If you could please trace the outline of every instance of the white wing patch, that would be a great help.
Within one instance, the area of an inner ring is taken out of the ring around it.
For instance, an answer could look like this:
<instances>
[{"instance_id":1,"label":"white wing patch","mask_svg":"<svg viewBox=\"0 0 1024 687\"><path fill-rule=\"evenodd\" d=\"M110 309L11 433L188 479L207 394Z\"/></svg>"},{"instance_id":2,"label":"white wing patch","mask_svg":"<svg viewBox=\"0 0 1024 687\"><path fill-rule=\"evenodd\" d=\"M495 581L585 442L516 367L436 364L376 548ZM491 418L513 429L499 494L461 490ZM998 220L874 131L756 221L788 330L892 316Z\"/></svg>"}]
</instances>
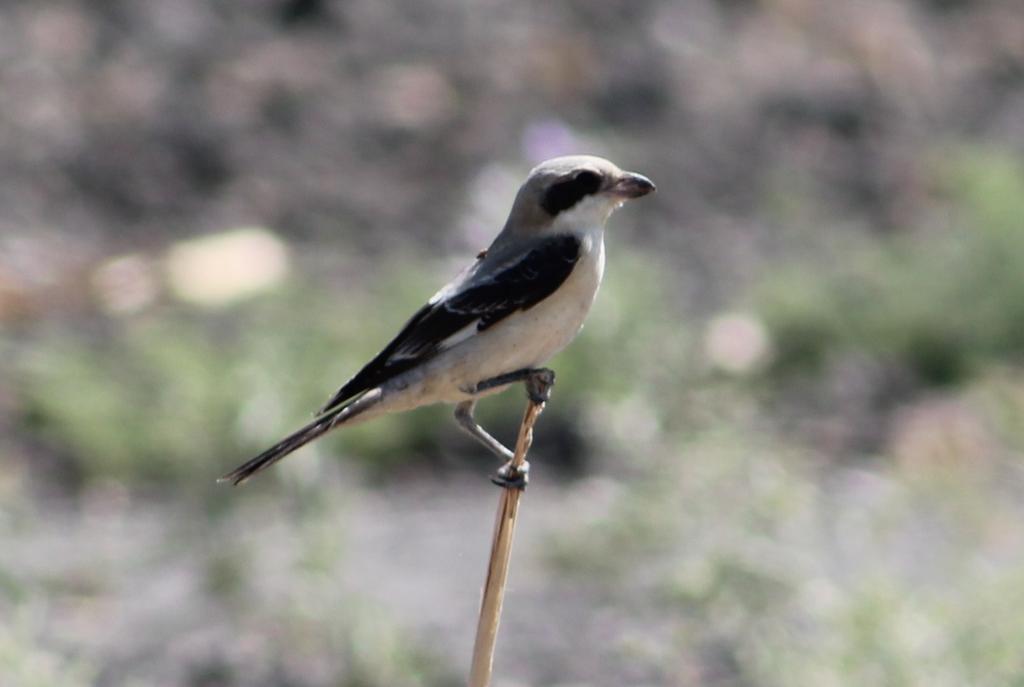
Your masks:
<instances>
[{"instance_id":1,"label":"white wing patch","mask_svg":"<svg viewBox=\"0 0 1024 687\"><path fill-rule=\"evenodd\" d=\"M477 318L450 335L438 341L430 342L429 346L422 343L412 346L398 347L388 359L391 364L397 361L417 359L423 355L424 349L428 347L437 353L451 348L477 334L480 318Z\"/></svg>"},{"instance_id":2,"label":"white wing patch","mask_svg":"<svg viewBox=\"0 0 1024 687\"><path fill-rule=\"evenodd\" d=\"M446 350L451 348L477 334L478 330L479 318L471 322L459 330L442 340L438 345L439 350Z\"/></svg>"}]
</instances>

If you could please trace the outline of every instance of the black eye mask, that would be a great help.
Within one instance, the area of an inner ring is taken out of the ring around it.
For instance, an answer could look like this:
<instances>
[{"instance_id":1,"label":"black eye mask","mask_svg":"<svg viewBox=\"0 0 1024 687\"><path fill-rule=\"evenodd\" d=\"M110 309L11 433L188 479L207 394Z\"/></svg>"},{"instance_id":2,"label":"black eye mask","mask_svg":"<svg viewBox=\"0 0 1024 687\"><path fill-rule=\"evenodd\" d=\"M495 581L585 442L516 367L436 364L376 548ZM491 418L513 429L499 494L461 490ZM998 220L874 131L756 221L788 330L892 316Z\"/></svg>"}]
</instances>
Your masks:
<instances>
[{"instance_id":1,"label":"black eye mask","mask_svg":"<svg viewBox=\"0 0 1024 687\"><path fill-rule=\"evenodd\" d=\"M545 192L541 201L542 208L549 214L553 216L576 205L582 199L598 191L601 185L601 179L598 174L588 171L582 171L571 179L554 184Z\"/></svg>"}]
</instances>

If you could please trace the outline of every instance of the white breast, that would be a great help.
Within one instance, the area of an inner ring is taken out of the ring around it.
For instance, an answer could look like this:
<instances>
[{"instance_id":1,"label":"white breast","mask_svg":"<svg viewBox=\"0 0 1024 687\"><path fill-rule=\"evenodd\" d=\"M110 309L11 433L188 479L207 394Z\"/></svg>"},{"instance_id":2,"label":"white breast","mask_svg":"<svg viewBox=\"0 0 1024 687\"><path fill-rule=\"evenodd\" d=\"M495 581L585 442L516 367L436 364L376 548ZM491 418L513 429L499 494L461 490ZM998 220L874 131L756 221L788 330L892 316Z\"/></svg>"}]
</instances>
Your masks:
<instances>
[{"instance_id":1,"label":"white breast","mask_svg":"<svg viewBox=\"0 0 1024 687\"><path fill-rule=\"evenodd\" d=\"M505 363L512 369L539 366L570 343L579 332L593 304L603 276L605 257L602 231L587 231L581 238L580 256L571 274L555 293L534 307L508 318L508 330L518 332L516 344L506 347L512 355Z\"/></svg>"}]
</instances>

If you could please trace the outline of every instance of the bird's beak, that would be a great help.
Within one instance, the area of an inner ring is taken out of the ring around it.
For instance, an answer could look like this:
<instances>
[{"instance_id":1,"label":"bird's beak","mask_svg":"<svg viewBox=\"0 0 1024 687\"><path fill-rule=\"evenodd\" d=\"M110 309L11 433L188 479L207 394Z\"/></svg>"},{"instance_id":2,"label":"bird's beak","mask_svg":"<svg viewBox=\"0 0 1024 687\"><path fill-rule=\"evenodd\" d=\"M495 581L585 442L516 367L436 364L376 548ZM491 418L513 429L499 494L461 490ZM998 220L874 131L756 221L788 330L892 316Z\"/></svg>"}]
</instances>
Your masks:
<instances>
[{"instance_id":1,"label":"bird's beak","mask_svg":"<svg viewBox=\"0 0 1024 687\"><path fill-rule=\"evenodd\" d=\"M610 188L611 192L616 195L627 199L639 198L655 191L656 187L652 181L646 177L640 174L629 172L625 172Z\"/></svg>"}]
</instances>

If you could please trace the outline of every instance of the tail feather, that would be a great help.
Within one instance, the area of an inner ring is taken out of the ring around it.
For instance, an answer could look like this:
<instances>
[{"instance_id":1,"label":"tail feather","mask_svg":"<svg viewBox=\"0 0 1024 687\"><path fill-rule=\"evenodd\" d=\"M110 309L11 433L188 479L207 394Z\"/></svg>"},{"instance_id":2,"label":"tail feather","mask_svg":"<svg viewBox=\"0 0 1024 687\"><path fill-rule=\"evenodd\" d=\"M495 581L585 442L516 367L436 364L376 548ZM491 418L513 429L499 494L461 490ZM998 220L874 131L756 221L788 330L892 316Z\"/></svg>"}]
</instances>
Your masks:
<instances>
[{"instance_id":1,"label":"tail feather","mask_svg":"<svg viewBox=\"0 0 1024 687\"><path fill-rule=\"evenodd\" d=\"M262 471L298 449L363 412L380 400L380 392L376 390L361 397L351 404L338 408L318 417L310 423L286 437L265 451L218 479L222 482L231 482L237 486L256 473Z\"/></svg>"}]
</instances>

